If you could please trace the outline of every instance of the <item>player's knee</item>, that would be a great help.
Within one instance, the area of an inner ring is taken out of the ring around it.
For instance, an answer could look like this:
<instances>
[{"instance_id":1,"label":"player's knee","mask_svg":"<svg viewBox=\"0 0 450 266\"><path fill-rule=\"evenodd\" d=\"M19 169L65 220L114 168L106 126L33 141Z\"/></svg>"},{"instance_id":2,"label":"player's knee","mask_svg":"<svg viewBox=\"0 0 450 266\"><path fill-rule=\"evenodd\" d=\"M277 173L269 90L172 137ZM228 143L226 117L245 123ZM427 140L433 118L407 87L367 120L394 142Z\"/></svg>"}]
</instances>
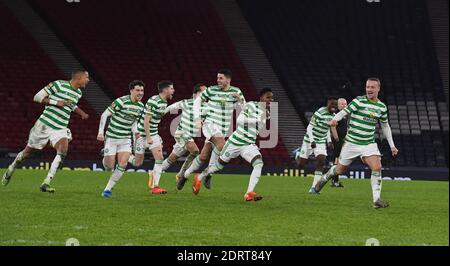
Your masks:
<instances>
[{"instance_id":1,"label":"player's knee","mask_svg":"<svg viewBox=\"0 0 450 266\"><path fill-rule=\"evenodd\" d=\"M382 168L382 165L381 164L377 164L373 166L371 166L371 170L375 172L381 172Z\"/></svg>"},{"instance_id":2,"label":"player's knee","mask_svg":"<svg viewBox=\"0 0 450 266\"><path fill-rule=\"evenodd\" d=\"M221 151L223 148L225 143L223 142L220 143L214 147L219 151Z\"/></svg>"},{"instance_id":3,"label":"player's knee","mask_svg":"<svg viewBox=\"0 0 450 266\"><path fill-rule=\"evenodd\" d=\"M25 149L22 151L22 155L23 159L26 159L32 155L34 151L33 149Z\"/></svg>"},{"instance_id":4,"label":"player's knee","mask_svg":"<svg viewBox=\"0 0 450 266\"><path fill-rule=\"evenodd\" d=\"M339 164L338 164L336 168L336 173L339 175L345 173L347 169L347 167L343 165Z\"/></svg>"},{"instance_id":5,"label":"player's knee","mask_svg":"<svg viewBox=\"0 0 450 266\"><path fill-rule=\"evenodd\" d=\"M105 171L109 172L113 170L115 166L114 163L108 161L104 159L102 163L103 163L103 167L105 168Z\"/></svg>"},{"instance_id":6,"label":"player's knee","mask_svg":"<svg viewBox=\"0 0 450 266\"><path fill-rule=\"evenodd\" d=\"M317 159L316 164L316 170L323 170L325 164L325 160L323 159Z\"/></svg>"},{"instance_id":7,"label":"player's knee","mask_svg":"<svg viewBox=\"0 0 450 266\"><path fill-rule=\"evenodd\" d=\"M220 152L223 148L225 144L225 141L223 140L219 140L214 144L213 148L219 150Z\"/></svg>"},{"instance_id":8,"label":"player's knee","mask_svg":"<svg viewBox=\"0 0 450 266\"><path fill-rule=\"evenodd\" d=\"M185 153L183 152L179 152L177 153L173 152L170 154L168 159L171 161L175 161Z\"/></svg>"}]
</instances>

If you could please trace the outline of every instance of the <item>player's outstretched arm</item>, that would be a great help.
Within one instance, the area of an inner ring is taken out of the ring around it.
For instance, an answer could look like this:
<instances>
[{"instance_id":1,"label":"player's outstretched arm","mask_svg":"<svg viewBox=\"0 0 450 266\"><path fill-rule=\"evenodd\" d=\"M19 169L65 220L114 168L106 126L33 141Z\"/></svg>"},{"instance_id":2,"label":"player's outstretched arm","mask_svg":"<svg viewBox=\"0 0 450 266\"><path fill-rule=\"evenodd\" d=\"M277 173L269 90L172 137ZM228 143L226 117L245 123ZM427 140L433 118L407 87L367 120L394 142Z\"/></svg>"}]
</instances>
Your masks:
<instances>
[{"instance_id":1,"label":"player's outstretched arm","mask_svg":"<svg viewBox=\"0 0 450 266\"><path fill-rule=\"evenodd\" d=\"M166 114L172 111L181 109L181 105L182 101L177 101L179 102L174 103L171 105L165 108L167 109L164 110L164 114Z\"/></svg>"},{"instance_id":2,"label":"player's outstretched arm","mask_svg":"<svg viewBox=\"0 0 450 266\"><path fill-rule=\"evenodd\" d=\"M97 138L98 141L104 141L104 130L107 120L107 118L113 115L113 113L108 109L105 110L101 116Z\"/></svg>"},{"instance_id":3,"label":"player's outstretched arm","mask_svg":"<svg viewBox=\"0 0 450 266\"><path fill-rule=\"evenodd\" d=\"M337 126L337 122L338 122L344 118L344 117L348 115L348 111L345 109L343 109L334 116L333 119L328 122L328 125L332 127L336 127Z\"/></svg>"},{"instance_id":4,"label":"player's outstretched arm","mask_svg":"<svg viewBox=\"0 0 450 266\"><path fill-rule=\"evenodd\" d=\"M49 99L49 95L46 89L42 89L33 97L34 102L39 103L46 105L52 105L57 106L61 108L68 104L67 103L67 102L63 100L59 101L51 99Z\"/></svg>"},{"instance_id":5,"label":"player's outstretched arm","mask_svg":"<svg viewBox=\"0 0 450 266\"><path fill-rule=\"evenodd\" d=\"M89 118L89 115L80 108L77 105L74 109L74 113L75 113L81 116L82 119L85 120Z\"/></svg>"}]
</instances>

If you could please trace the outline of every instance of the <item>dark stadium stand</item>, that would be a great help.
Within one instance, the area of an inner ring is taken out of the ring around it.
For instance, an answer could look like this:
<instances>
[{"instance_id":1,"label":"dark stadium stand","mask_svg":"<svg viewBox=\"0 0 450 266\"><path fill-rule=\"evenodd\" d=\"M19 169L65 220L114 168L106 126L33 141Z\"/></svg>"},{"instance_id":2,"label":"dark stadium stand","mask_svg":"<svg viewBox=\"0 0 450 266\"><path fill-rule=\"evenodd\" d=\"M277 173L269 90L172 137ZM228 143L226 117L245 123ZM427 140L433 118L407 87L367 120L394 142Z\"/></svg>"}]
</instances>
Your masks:
<instances>
[{"instance_id":1,"label":"dark stadium stand","mask_svg":"<svg viewBox=\"0 0 450 266\"><path fill-rule=\"evenodd\" d=\"M0 107L0 121L1 125L0 130L0 150L16 152L25 147L29 131L42 111L43 106L33 102L33 95L50 82L57 79L66 79L61 72L21 25L4 5L0 3L0 33L1 37L0 46L1 55L0 74L0 96L4 102ZM98 117L93 109L82 99L79 106L91 116L89 120L83 121L75 114L71 120L70 125L74 141L70 144L69 159L85 158L94 152L98 155L98 148L96 140Z\"/></svg>"},{"instance_id":2,"label":"dark stadium stand","mask_svg":"<svg viewBox=\"0 0 450 266\"><path fill-rule=\"evenodd\" d=\"M448 129L444 132L442 128L442 122L439 114L446 106L443 87L435 54L425 2L421 0L382 1L378 4L360 0L338 1L329 0L315 1L278 1L275 6L273 1L263 0L237 0L242 10L283 84L292 97L296 109L305 116L305 123L312 112L324 104L326 97L332 95L344 97L350 100L355 96L364 94L364 80L370 76L380 77L383 83L381 98L388 106L394 138L400 151L398 158L388 164L400 166L448 166ZM387 143L383 142L382 150L388 150Z\"/></svg>"},{"instance_id":3,"label":"dark stadium stand","mask_svg":"<svg viewBox=\"0 0 450 266\"><path fill-rule=\"evenodd\" d=\"M218 16L208 0L182 1L177 0L161 1L136 0L130 1L110 1L102 0L86 2L81 5L71 5L59 0L46 0L44 1L31 1L36 10L45 18L85 65L95 71L96 79L112 97L119 97L128 92L127 85L131 79L143 79L147 85L145 99L157 93L156 84L158 80L169 79L174 81L176 91L174 101L190 97L193 85L199 82L215 84L216 71L220 68L230 68L233 72L233 84L240 87L248 100L256 100L256 90L237 54ZM262 151L267 163L287 163L288 153L280 138L277 148ZM174 141L169 132L170 119L164 119L160 128L160 133L165 143L164 148L166 152L170 152ZM101 21L97 16L100 9L102 13Z\"/></svg>"}]
</instances>

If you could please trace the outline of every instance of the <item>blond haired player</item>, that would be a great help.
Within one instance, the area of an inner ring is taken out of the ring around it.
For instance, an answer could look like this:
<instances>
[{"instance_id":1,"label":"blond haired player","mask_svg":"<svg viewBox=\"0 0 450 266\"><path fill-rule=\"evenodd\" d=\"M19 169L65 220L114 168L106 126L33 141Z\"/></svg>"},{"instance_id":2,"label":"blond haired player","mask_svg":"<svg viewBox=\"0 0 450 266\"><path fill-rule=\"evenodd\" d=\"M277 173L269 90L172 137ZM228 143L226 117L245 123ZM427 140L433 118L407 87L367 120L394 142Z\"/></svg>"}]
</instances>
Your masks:
<instances>
[{"instance_id":1,"label":"blond haired player","mask_svg":"<svg viewBox=\"0 0 450 266\"><path fill-rule=\"evenodd\" d=\"M349 115L349 123L348 130L337 165L332 167L328 171L315 186L316 192L319 192L330 179L336 175L343 174L354 160L359 157L366 163L371 170L371 183L373 199L373 207L378 209L389 207L389 203L381 200L382 177L381 172L382 167L381 162L381 155L375 140L375 132L377 123L381 121L381 128L384 136L387 140L391 149L392 156L396 156L399 153L393 141L391 129L388 122L387 107L378 98L381 86L381 81L377 78L369 78L366 82L366 95L355 98L346 108L338 113L334 117L328 124L334 128L340 120L345 116Z\"/></svg>"}]
</instances>

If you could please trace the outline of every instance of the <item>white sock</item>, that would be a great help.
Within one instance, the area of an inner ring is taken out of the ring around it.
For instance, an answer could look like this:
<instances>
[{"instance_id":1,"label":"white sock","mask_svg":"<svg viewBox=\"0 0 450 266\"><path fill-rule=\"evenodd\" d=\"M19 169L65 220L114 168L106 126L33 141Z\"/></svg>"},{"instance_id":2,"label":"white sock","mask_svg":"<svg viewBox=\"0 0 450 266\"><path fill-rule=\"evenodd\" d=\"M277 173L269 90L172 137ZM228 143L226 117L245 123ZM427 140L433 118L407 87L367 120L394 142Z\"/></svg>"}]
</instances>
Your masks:
<instances>
[{"instance_id":1,"label":"white sock","mask_svg":"<svg viewBox=\"0 0 450 266\"><path fill-rule=\"evenodd\" d=\"M190 167L185 171L184 176L185 177L187 177L192 173L199 169L203 164L203 163L200 159L200 155L199 154L193 161Z\"/></svg>"},{"instance_id":2,"label":"white sock","mask_svg":"<svg viewBox=\"0 0 450 266\"><path fill-rule=\"evenodd\" d=\"M112 174L105 189L106 190L111 191L116 184L120 179L125 171L125 168L123 168L119 166L118 165Z\"/></svg>"},{"instance_id":3,"label":"white sock","mask_svg":"<svg viewBox=\"0 0 450 266\"><path fill-rule=\"evenodd\" d=\"M178 176L184 176L184 172L190 167L193 161L198 155L199 153L197 152L193 152L195 153L190 153L186 158L186 159L181 168L178 174Z\"/></svg>"},{"instance_id":4,"label":"white sock","mask_svg":"<svg viewBox=\"0 0 450 266\"><path fill-rule=\"evenodd\" d=\"M377 201L379 198L380 200L382 184L381 171L372 171L371 176L371 184L373 196L373 202Z\"/></svg>"},{"instance_id":5,"label":"white sock","mask_svg":"<svg viewBox=\"0 0 450 266\"><path fill-rule=\"evenodd\" d=\"M253 165L253 169L251 174L249 183L247 191L247 193L250 192L254 192L254 190L256 186L259 181L259 177L260 178L263 166L263 164L262 160L256 160Z\"/></svg>"},{"instance_id":6,"label":"white sock","mask_svg":"<svg viewBox=\"0 0 450 266\"><path fill-rule=\"evenodd\" d=\"M12 165L9 165L8 169L11 173L12 174L19 165L24 161L25 161L23 157L23 151L22 151L18 153L15 159L11 164Z\"/></svg>"},{"instance_id":7,"label":"white sock","mask_svg":"<svg viewBox=\"0 0 450 266\"><path fill-rule=\"evenodd\" d=\"M160 160L155 160L155 164L153 168L153 187L158 187L159 185L160 178L162 170L162 163L164 163Z\"/></svg>"},{"instance_id":8,"label":"white sock","mask_svg":"<svg viewBox=\"0 0 450 266\"><path fill-rule=\"evenodd\" d=\"M336 166L335 165L333 166L323 175L323 179L328 181L330 179L334 176L338 175L337 174L336 170Z\"/></svg>"},{"instance_id":9,"label":"white sock","mask_svg":"<svg viewBox=\"0 0 450 266\"><path fill-rule=\"evenodd\" d=\"M136 166L135 159L135 155L134 154L130 154L130 156L128 160L128 164L129 162L132 166Z\"/></svg>"},{"instance_id":10,"label":"white sock","mask_svg":"<svg viewBox=\"0 0 450 266\"><path fill-rule=\"evenodd\" d=\"M198 176L198 180L200 181L204 179L203 178L209 175L222 170L224 167L224 165L223 165L218 162L217 163L213 165L208 167Z\"/></svg>"},{"instance_id":11,"label":"white sock","mask_svg":"<svg viewBox=\"0 0 450 266\"><path fill-rule=\"evenodd\" d=\"M314 178L313 182L312 187L315 187L316 185L320 180L322 176L322 172L320 171L315 171L314 174Z\"/></svg>"},{"instance_id":12,"label":"white sock","mask_svg":"<svg viewBox=\"0 0 450 266\"><path fill-rule=\"evenodd\" d=\"M56 173L60 167L65 156L66 155L60 154L58 153L55 157L52 163L49 171L44 181L46 184L50 184Z\"/></svg>"},{"instance_id":13,"label":"white sock","mask_svg":"<svg viewBox=\"0 0 450 266\"><path fill-rule=\"evenodd\" d=\"M165 171L175 162L173 161L168 158L167 158L163 161L162 166L162 171Z\"/></svg>"},{"instance_id":14,"label":"white sock","mask_svg":"<svg viewBox=\"0 0 450 266\"><path fill-rule=\"evenodd\" d=\"M218 159L220 155L220 152L215 146L213 150L212 150L210 159L208 165L209 166L215 165L218 161Z\"/></svg>"}]
</instances>

